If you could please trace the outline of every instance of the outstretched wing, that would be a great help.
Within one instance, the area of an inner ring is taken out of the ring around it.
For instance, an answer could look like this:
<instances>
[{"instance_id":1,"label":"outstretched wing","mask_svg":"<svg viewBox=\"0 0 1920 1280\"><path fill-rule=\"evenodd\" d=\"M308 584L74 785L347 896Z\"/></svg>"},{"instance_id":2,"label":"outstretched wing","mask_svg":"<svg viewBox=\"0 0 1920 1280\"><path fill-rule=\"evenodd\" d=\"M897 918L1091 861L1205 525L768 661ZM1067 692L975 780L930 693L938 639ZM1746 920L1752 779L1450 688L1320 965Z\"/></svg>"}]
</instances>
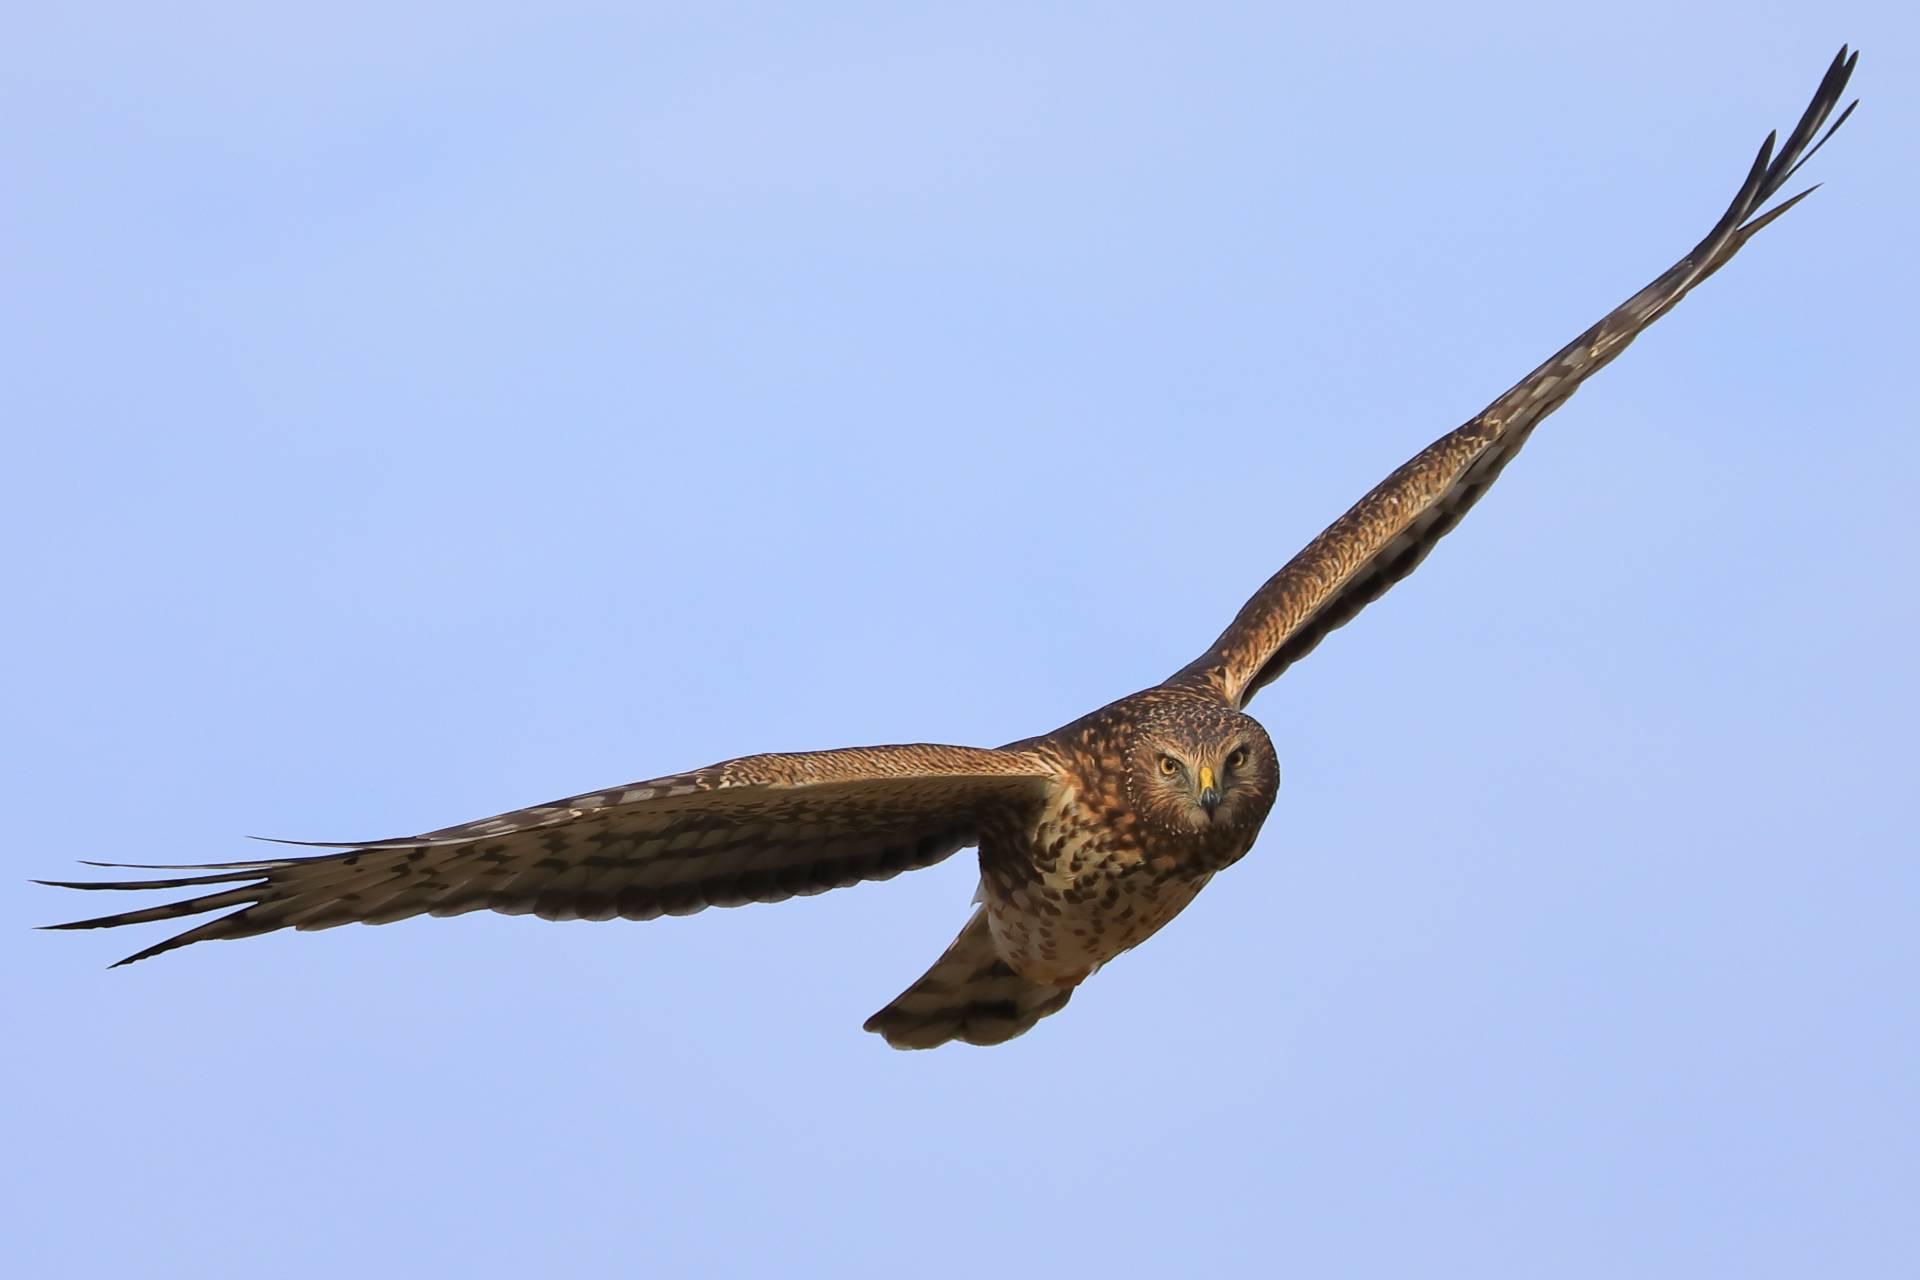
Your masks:
<instances>
[{"instance_id":1,"label":"outstretched wing","mask_svg":"<svg viewBox=\"0 0 1920 1280\"><path fill-rule=\"evenodd\" d=\"M743 757L696 771L569 798L406 839L371 842L321 856L147 869L206 873L148 880L44 883L74 889L179 889L234 884L163 905L48 927L70 929L120 926L241 908L120 960L123 965L196 941L251 936L287 927L310 930L352 922L383 923L421 914L445 916L483 909L555 919L644 919L811 894L930 865L975 842L983 813L1036 804L1055 783L1055 773L1040 758L1021 752L922 744Z\"/></svg>"},{"instance_id":2,"label":"outstretched wing","mask_svg":"<svg viewBox=\"0 0 1920 1280\"><path fill-rule=\"evenodd\" d=\"M1166 683L1213 694L1238 707L1411 571L1479 498L1525 442L1536 425L1696 285L1727 262L1752 236L1811 192L1803 192L1768 212L1755 215L1854 109L1850 104L1816 144L1813 140L1839 101L1858 57L1842 47L1797 126L1775 156L1775 135L1769 135L1736 197L1709 234L1675 265L1529 374L1472 420L1434 443L1394 472L1314 540L1262 586L1208 651Z\"/></svg>"}]
</instances>

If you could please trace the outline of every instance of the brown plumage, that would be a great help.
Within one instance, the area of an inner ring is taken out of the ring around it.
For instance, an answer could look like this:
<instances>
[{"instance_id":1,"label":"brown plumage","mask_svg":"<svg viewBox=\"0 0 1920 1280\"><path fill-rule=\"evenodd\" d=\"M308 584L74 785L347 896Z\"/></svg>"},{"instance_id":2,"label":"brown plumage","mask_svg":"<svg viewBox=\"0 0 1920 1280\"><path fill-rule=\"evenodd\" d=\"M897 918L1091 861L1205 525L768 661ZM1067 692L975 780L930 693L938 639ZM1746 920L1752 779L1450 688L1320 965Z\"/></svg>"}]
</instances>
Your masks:
<instances>
[{"instance_id":1,"label":"brown plumage","mask_svg":"<svg viewBox=\"0 0 1920 1280\"><path fill-rule=\"evenodd\" d=\"M686 773L562 800L408 838L342 847L316 856L145 869L199 873L129 881L47 883L83 890L195 889L196 897L52 927L103 928L223 911L228 913L133 954L123 964L202 940L487 909L559 919L640 919L810 894L925 866L977 845L982 876L978 910L930 971L866 1024L899 1048L1005 1041L1066 1004L1075 987L1108 960L1148 938L1250 848L1276 798L1280 768L1268 734L1242 710L1257 691L1413 569L1494 480L1542 418L1803 194L1759 212L1853 108L1813 141L1842 96L1856 59L1843 46L1799 123L1776 154L1770 135L1728 211L1693 251L1467 422L1401 466L1262 586L1208 651L1161 685L1124 698L1050 733L996 750L924 744L743 757Z\"/></svg>"}]
</instances>

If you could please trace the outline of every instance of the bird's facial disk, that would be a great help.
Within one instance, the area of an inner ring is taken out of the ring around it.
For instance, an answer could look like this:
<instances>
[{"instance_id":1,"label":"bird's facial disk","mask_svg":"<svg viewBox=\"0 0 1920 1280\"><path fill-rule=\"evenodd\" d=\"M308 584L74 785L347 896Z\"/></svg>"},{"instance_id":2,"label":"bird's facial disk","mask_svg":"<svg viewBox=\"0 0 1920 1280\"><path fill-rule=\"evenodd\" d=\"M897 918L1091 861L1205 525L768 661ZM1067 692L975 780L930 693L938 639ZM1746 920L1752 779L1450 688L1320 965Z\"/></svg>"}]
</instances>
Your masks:
<instances>
[{"instance_id":1,"label":"bird's facial disk","mask_svg":"<svg viewBox=\"0 0 1920 1280\"><path fill-rule=\"evenodd\" d=\"M1218 824L1259 823L1270 808L1278 778L1270 746L1264 739L1232 737L1220 742L1158 745L1150 761L1161 809L1173 825L1203 830Z\"/></svg>"}]
</instances>

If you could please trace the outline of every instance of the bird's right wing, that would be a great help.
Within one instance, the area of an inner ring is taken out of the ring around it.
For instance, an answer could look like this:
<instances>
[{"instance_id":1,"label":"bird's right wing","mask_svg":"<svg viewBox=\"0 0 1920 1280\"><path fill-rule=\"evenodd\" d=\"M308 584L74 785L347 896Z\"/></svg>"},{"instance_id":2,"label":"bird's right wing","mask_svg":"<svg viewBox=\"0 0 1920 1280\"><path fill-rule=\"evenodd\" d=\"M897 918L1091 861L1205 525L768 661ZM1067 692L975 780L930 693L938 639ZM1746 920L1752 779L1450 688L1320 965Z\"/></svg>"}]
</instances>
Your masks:
<instances>
[{"instance_id":1,"label":"bird's right wing","mask_svg":"<svg viewBox=\"0 0 1920 1280\"><path fill-rule=\"evenodd\" d=\"M1529 374L1469 422L1435 442L1389 476L1314 540L1259 589L1208 651L1166 682L1243 708L1256 692L1413 570L1486 490L1542 420L1695 286L1725 264L1750 238L1809 193L1803 192L1762 214L1760 209L1847 118L1851 104L1816 143L1814 139L1842 97L1857 56L1842 47L1803 116L1776 155L1770 134L1733 202L1707 236L1681 260Z\"/></svg>"},{"instance_id":2,"label":"bird's right wing","mask_svg":"<svg viewBox=\"0 0 1920 1280\"><path fill-rule=\"evenodd\" d=\"M340 851L309 857L143 869L205 873L128 881L43 883L84 890L179 889L231 884L179 901L51 927L69 929L121 926L240 908L128 957L125 964L200 940L246 937L288 927L311 930L352 922L382 923L422 914L444 916L484 909L556 919L640 919L811 894L930 865L976 842L983 816L1037 805L1057 782L1055 771L1040 757L1021 751L917 744L742 757L695 771L566 799L410 838L326 847Z\"/></svg>"}]
</instances>

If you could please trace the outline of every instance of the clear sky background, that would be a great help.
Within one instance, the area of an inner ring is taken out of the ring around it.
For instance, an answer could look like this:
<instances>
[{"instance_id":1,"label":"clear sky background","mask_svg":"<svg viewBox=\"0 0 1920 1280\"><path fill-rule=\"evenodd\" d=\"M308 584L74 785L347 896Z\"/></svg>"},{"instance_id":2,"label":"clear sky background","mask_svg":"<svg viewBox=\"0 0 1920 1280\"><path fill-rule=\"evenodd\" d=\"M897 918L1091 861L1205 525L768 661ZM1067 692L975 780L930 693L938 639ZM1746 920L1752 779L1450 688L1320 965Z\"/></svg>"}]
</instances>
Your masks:
<instances>
[{"instance_id":1,"label":"clear sky background","mask_svg":"<svg viewBox=\"0 0 1920 1280\"><path fill-rule=\"evenodd\" d=\"M5 869L0 938L7 1007L0 1239L16 1276L714 1274L1500 1276L1912 1276L1920 1258L1920 861L1916 861L1915 223L1920 23L1906 3L1547 6L744 6L48 5L14 14L0 59L0 412L5 418ZM1715 220L1768 128L1791 125L1841 41L1859 44L1861 111L1808 172L1828 184L1574 398L1421 571L1258 699L1286 773L1262 843L1159 938L1100 973L1064 1014L1002 1049L895 1054L858 1026L938 954L967 915L971 860L817 899L636 926L474 916L222 943L107 973L161 931L30 933L110 903L24 884L90 858L184 863L254 854L245 835L382 838L748 752L921 739L991 745L1052 727L1182 666L1264 578L1364 490L1667 265Z\"/></svg>"}]
</instances>

